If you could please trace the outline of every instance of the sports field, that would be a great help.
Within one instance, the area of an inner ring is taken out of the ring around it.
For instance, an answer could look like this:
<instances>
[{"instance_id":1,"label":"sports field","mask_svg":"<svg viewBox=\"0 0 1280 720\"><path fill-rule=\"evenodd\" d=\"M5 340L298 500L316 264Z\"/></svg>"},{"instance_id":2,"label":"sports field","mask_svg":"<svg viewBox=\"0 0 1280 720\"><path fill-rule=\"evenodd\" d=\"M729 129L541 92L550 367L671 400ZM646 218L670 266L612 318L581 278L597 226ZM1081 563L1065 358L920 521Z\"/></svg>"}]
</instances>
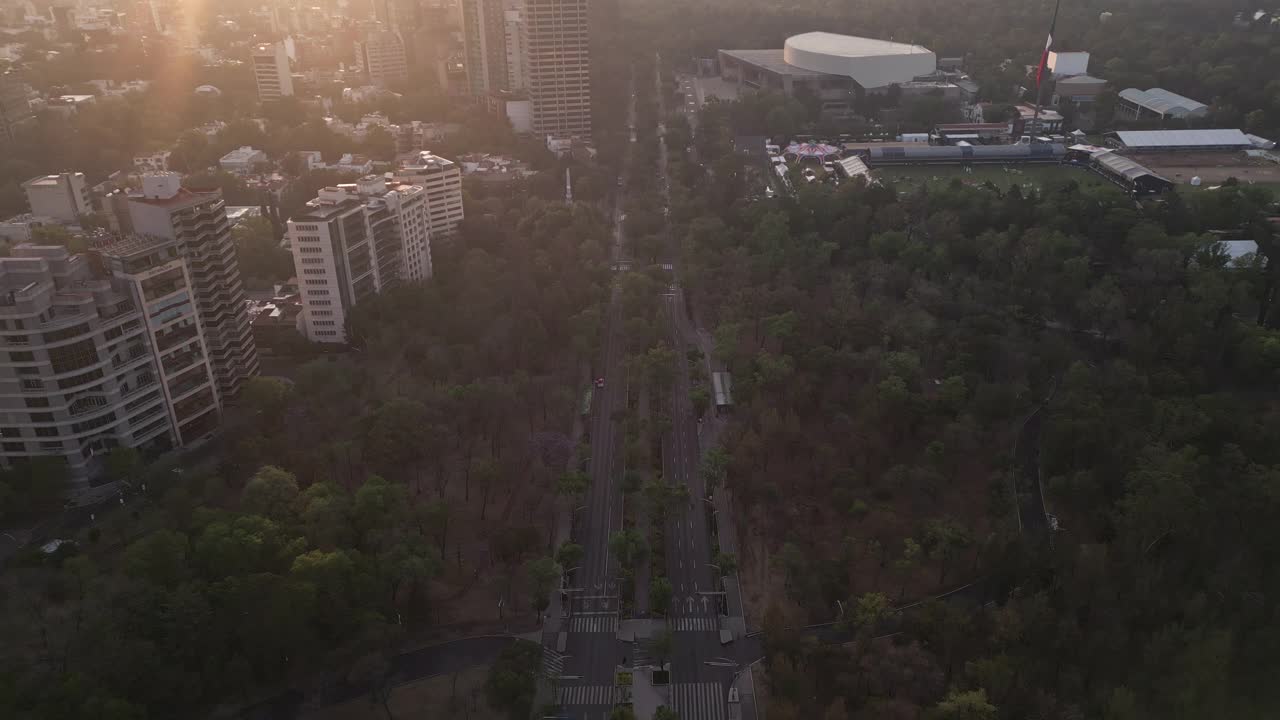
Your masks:
<instances>
[{"instance_id":1,"label":"sports field","mask_svg":"<svg viewBox=\"0 0 1280 720\"><path fill-rule=\"evenodd\" d=\"M1082 185L1106 184L1104 179L1082 168L1053 164L1039 165L1019 164L1015 165L979 165L969 168L951 165L909 166L879 166L873 171L876 176L895 183L902 189L920 184L948 183L957 178L965 183L980 186L989 182L1003 189L1018 185L1027 191L1041 187L1052 181L1067 181L1074 180Z\"/></svg>"}]
</instances>

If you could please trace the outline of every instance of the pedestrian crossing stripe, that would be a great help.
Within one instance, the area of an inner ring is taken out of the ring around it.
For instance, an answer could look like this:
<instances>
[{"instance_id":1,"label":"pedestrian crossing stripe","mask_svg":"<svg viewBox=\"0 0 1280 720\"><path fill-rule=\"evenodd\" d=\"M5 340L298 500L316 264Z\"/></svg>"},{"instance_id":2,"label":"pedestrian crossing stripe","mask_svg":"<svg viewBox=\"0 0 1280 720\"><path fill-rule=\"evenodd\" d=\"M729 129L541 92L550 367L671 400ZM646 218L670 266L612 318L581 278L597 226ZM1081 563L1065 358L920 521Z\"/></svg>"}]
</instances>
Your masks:
<instances>
[{"instance_id":1,"label":"pedestrian crossing stripe","mask_svg":"<svg viewBox=\"0 0 1280 720\"><path fill-rule=\"evenodd\" d=\"M719 623L718 618L706 617L676 617L672 621L675 631L719 631Z\"/></svg>"},{"instance_id":2,"label":"pedestrian crossing stripe","mask_svg":"<svg viewBox=\"0 0 1280 720\"><path fill-rule=\"evenodd\" d=\"M583 706L614 705L617 699L617 688L612 685L592 685L588 686L569 686L557 688L557 704L564 706Z\"/></svg>"},{"instance_id":3,"label":"pedestrian crossing stripe","mask_svg":"<svg viewBox=\"0 0 1280 720\"><path fill-rule=\"evenodd\" d=\"M610 614L608 615L584 615L573 617L570 623L570 632L597 633L616 632L618 628L618 619L616 615Z\"/></svg>"},{"instance_id":4,"label":"pedestrian crossing stripe","mask_svg":"<svg viewBox=\"0 0 1280 720\"><path fill-rule=\"evenodd\" d=\"M681 720L727 720L727 704L724 690L719 683L691 683L671 685L671 705Z\"/></svg>"},{"instance_id":5,"label":"pedestrian crossing stripe","mask_svg":"<svg viewBox=\"0 0 1280 720\"><path fill-rule=\"evenodd\" d=\"M547 647L543 647L543 663L544 675L549 676L558 676L563 674L565 656Z\"/></svg>"}]
</instances>

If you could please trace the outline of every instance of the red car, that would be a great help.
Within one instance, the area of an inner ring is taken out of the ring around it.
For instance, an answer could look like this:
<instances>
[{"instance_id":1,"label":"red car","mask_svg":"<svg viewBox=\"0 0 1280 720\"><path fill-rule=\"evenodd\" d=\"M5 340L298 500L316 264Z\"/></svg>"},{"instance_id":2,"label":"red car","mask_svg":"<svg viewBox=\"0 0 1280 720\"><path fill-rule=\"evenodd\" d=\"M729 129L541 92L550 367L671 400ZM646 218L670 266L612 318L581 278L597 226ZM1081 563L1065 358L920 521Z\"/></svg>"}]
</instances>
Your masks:
<instances>
[{"instance_id":1,"label":"red car","mask_svg":"<svg viewBox=\"0 0 1280 720\"><path fill-rule=\"evenodd\" d=\"M602 377L600 377L595 380L595 387L600 388L604 388L605 384L605 379Z\"/></svg>"}]
</instances>

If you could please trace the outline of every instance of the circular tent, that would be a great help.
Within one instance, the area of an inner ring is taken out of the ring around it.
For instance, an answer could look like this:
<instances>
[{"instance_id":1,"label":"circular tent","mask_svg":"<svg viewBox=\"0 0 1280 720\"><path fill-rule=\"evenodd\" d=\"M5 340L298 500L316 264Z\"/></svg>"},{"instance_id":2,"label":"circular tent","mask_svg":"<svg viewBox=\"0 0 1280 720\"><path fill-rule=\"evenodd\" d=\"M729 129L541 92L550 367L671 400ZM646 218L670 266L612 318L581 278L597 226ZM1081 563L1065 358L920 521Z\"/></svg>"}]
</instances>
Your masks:
<instances>
[{"instance_id":1,"label":"circular tent","mask_svg":"<svg viewBox=\"0 0 1280 720\"><path fill-rule=\"evenodd\" d=\"M830 145L815 143L792 143L784 150L784 155L790 159L801 161L812 159L824 161L829 158L838 159L841 152L840 148Z\"/></svg>"}]
</instances>

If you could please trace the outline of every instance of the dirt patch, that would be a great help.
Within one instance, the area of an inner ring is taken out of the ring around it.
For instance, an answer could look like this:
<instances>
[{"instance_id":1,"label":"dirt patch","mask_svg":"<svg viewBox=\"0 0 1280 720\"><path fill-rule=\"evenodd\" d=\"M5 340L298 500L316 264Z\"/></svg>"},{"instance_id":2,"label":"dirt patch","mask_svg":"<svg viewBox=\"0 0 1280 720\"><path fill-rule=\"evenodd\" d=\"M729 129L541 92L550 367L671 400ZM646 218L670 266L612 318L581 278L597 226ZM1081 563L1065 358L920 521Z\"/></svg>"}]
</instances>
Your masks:
<instances>
[{"instance_id":1,"label":"dirt patch","mask_svg":"<svg viewBox=\"0 0 1280 720\"><path fill-rule=\"evenodd\" d=\"M389 704L392 716L399 720L435 720L446 717L456 720L501 720L505 715L490 708L484 698L483 686L488 672L487 666L463 671L456 676L444 676L407 683L393 689ZM384 720L387 716L382 706L366 697L303 715L304 720Z\"/></svg>"},{"instance_id":2,"label":"dirt patch","mask_svg":"<svg viewBox=\"0 0 1280 720\"><path fill-rule=\"evenodd\" d=\"M1200 177L1205 185L1215 185L1233 177L1244 183L1280 183L1280 165L1257 158L1253 158L1243 153L1145 153L1129 155L1134 160L1176 183L1188 185L1193 177Z\"/></svg>"}]
</instances>

